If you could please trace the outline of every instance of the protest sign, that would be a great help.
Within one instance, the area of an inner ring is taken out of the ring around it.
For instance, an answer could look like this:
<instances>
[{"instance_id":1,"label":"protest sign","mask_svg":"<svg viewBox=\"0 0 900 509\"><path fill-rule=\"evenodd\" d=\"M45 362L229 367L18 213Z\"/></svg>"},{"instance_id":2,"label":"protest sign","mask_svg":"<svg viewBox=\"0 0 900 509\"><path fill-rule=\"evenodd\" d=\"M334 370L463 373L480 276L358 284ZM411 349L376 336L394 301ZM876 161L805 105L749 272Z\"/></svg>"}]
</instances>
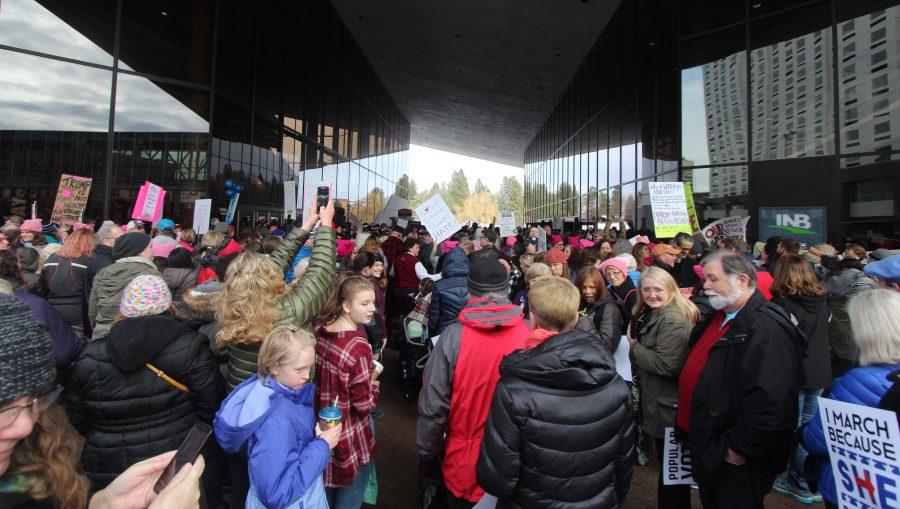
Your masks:
<instances>
[{"instance_id":1,"label":"protest sign","mask_svg":"<svg viewBox=\"0 0 900 509\"><path fill-rule=\"evenodd\" d=\"M230 200L226 215L226 224L232 224L236 209L239 199L240 193L235 193Z\"/></svg>"},{"instance_id":2,"label":"protest sign","mask_svg":"<svg viewBox=\"0 0 900 509\"><path fill-rule=\"evenodd\" d=\"M684 186L682 182L650 182L649 187L652 213L656 238L671 238L681 232L691 234L690 220L687 209Z\"/></svg>"},{"instance_id":3,"label":"protest sign","mask_svg":"<svg viewBox=\"0 0 900 509\"><path fill-rule=\"evenodd\" d=\"M297 183L294 181L286 181L283 183L284 191L284 214L285 220L289 214L292 219L296 219L297 215L296 207L297 209Z\"/></svg>"},{"instance_id":4,"label":"protest sign","mask_svg":"<svg viewBox=\"0 0 900 509\"><path fill-rule=\"evenodd\" d=\"M516 233L515 213L512 211L501 211L499 227L500 231L500 236L503 237L515 236L517 232Z\"/></svg>"},{"instance_id":5,"label":"protest sign","mask_svg":"<svg viewBox=\"0 0 900 509\"><path fill-rule=\"evenodd\" d=\"M693 198L692 184L688 183L684 184L685 197L692 233L696 233L700 231L700 226Z\"/></svg>"},{"instance_id":6,"label":"protest sign","mask_svg":"<svg viewBox=\"0 0 900 509\"><path fill-rule=\"evenodd\" d=\"M435 244L442 242L458 231L461 227L450 209L440 195L436 194L428 199L418 207L416 208L416 212L432 237Z\"/></svg>"},{"instance_id":7,"label":"protest sign","mask_svg":"<svg viewBox=\"0 0 900 509\"><path fill-rule=\"evenodd\" d=\"M616 371L622 379L629 382L633 381L632 367L630 357L630 350L631 346L629 341L627 335L622 335L616 348L613 354Z\"/></svg>"},{"instance_id":8,"label":"protest sign","mask_svg":"<svg viewBox=\"0 0 900 509\"><path fill-rule=\"evenodd\" d=\"M166 192L163 188L148 181L144 182L139 191L131 218L149 222L154 225L161 216Z\"/></svg>"},{"instance_id":9,"label":"protest sign","mask_svg":"<svg viewBox=\"0 0 900 509\"><path fill-rule=\"evenodd\" d=\"M674 427L666 427L664 432L665 434L664 455L662 467L664 469L663 480L663 484L668 486L673 485L689 485L693 483L691 454L687 444L676 441Z\"/></svg>"},{"instance_id":10,"label":"protest sign","mask_svg":"<svg viewBox=\"0 0 900 509\"><path fill-rule=\"evenodd\" d=\"M632 246L636 245L639 242L641 242L649 244L650 242L649 238L646 236L638 235L629 239L628 239Z\"/></svg>"},{"instance_id":11,"label":"protest sign","mask_svg":"<svg viewBox=\"0 0 900 509\"><path fill-rule=\"evenodd\" d=\"M840 508L887 508L900 506L900 460L898 454L900 440L896 413L887 410L857 405L820 397L819 402L820 416L837 491L837 500Z\"/></svg>"},{"instance_id":12,"label":"protest sign","mask_svg":"<svg viewBox=\"0 0 900 509\"><path fill-rule=\"evenodd\" d=\"M200 199L195 200L193 221L193 228L196 234L202 235L208 232L211 212L211 199Z\"/></svg>"},{"instance_id":13,"label":"protest sign","mask_svg":"<svg viewBox=\"0 0 900 509\"><path fill-rule=\"evenodd\" d=\"M61 174L58 190L51 216L51 220L57 222L71 224L75 222L80 222L88 199L92 183L92 178Z\"/></svg>"},{"instance_id":14,"label":"protest sign","mask_svg":"<svg viewBox=\"0 0 900 509\"><path fill-rule=\"evenodd\" d=\"M721 239L729 237L738 237L746 241L746 230L750 217L730 216L725 218L718 220L708 225L701 230L705 241L710 245Z\"/></svg>"}]
</instances>

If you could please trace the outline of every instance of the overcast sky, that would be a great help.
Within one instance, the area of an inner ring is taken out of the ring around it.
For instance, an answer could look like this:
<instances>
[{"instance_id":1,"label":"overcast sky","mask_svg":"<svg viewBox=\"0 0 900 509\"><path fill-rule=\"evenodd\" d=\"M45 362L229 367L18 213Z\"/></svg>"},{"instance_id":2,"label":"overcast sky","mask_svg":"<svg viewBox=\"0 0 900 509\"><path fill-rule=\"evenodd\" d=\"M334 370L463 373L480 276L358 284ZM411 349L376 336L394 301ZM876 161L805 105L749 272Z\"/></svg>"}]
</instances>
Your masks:
<instances>
[{"instance_id":1,"label":"overcast sky","mask_svg":"<svg viewBox=\"0 0 900 509\"><path fill-rule=\"evenodd\" d=\"M421 146L411 145L410 150L410 177L415 180L418 191L428 190L433 184L448 181L452 173L458 169L463 169L469 182L470 189L474 188L476 180L480 178L487 187L493 191L499 190L504 177L515 176L521 185L523 181L523 168L511 166Z\"/></svg>"}]
</instances>

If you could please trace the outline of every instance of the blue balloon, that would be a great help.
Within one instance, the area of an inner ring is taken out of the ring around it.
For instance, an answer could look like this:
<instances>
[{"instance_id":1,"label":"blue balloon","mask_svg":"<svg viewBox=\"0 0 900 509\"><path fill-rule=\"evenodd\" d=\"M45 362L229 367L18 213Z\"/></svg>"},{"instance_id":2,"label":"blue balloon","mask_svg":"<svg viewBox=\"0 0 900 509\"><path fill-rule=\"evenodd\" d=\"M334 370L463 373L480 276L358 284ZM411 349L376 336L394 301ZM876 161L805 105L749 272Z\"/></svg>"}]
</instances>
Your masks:
<instances>
[{"instance_id":1,"label":"blue balloon","mask_svg":"<svg viewBox=\"0 0 900 509\"><path fill-rule=\"evenodd\" d=\"M232 189L226 189L225 192L226 197L231 198L235 195L235 191Z\"/></svg>"},{"instance_id":2,"label":"blue balloon","mask_svg":"<svg viewBox=\"0 0 900 509\"><path fill-rule=\"evenodd\" d=\"M239 193L243 192L244 188L243 185L239 184L236 184L233 189L234 189L235 192L239 194Z\"/></svg>"},{"instance_id":3,"label":"blue balloon","mask_svg":"<svg viewBox=\"0 0 900 509\"><path fill-rule=\"evenodd\" d=\"M225 185L226 189L233 189L235 185L235 182L233 181L234 180L228 179L225 181Z\"/></svg>"}]
</instances>

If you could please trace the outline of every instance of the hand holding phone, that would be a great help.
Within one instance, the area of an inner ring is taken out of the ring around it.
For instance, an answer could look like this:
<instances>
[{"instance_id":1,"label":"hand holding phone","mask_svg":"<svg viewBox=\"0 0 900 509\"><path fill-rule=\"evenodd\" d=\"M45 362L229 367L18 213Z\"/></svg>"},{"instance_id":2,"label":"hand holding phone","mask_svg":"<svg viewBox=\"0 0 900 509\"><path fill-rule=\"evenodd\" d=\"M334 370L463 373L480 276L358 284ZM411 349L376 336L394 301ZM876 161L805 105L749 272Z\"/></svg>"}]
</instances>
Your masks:
<instances>
[{"instance_id":1,"label":"hand holding phone","mask_svg":"<svg viewBox=\"0 0 900 509\"><path fill-rule=\"evenodd\" d=\"M201 450L212 433L211 427L203 422L197 422L183 441L176 453L165 469L154 487L154 491L158 494L167 486L185 465L194 463L199 455Z\"/></svg>"},{"instance_id":2,"label":"hand holding phone","mask_svg":"<svg viewBox=\"0 0 900 509\"><path fill-rule=\"evenodd\" d=\"M316 204L317 211L323 207L327 206L330 194L330 190L328 186L319 186L317 189L317 206Z\"/></svg>"}]
</instances>

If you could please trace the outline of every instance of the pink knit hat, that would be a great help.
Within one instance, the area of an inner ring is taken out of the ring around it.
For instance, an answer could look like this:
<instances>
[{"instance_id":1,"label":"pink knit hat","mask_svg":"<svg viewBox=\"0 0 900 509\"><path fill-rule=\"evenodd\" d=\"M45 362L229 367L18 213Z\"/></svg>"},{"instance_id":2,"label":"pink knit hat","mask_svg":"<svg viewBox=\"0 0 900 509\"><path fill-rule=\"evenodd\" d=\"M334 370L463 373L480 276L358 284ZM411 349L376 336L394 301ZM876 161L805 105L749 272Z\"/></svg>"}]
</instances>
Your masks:
<instances>
[{"instance_id":1,"label":"pink knit hat","mask_svg":"<svg viewBox=\"0 0 900 509\"><path fill-rule=\"evenodd\" d=\"M172 304L172 298L168 287L164 280L158 276L152 275L142 275L135 278L128 284L123 292L119 312L122 317L131 318L161 314L170 308Z\"/></svg>"},{"instance_id":2,"label":"pink knit hat","mask_svg":"<svg viewBox=\"0 0 900 509\"><path fill-rule=\"evenodd\" d=\"M628 275L627 265L626 261L621 258L613 257L601 263L600 268L604 275L606 274L606 268L611 266L616 268L624 275Z\"/></svg>"},{"instance_id":3,"label":"pink knit hat","mask_svg":"<svg viewBox=\"0 0 900 509\"><path fill-rule=\"evenodd\" d=\"M701 281L705 281L707 279L704 273L702 265L698 264L693 266L693 270L696 275Z\"/></svg>"},{"instance_id":4,"label":"pink knit hat","mask_svg":"<svg viewBox=\"0 0 900 509\"><path fill-rule=\"evenodd\" d=\"M355 246L355 242L351 240L339 239L337 241L337 255L343 257L351 255Z\"/></svg>"},{"instance_id":5,"label":"pink knit hat","mask_svg":"<svg viewBox=\"0 0 900 509\"><path fill-rule=\"evenodd\" d=\"M548 264L561 263L567 263L568 257L563 249L558 247L556 247L549 250L546 255L545 259Z\"/></svg>"},{"instance_id":6,"label":"pink knit hat","mask_svg":"<svg viewBox=\"0 0 900 509\"><path fill-rule=\"evenodd\" d=\"M567 241L568 245L577 246L579 246L579 241L580 239L576 236L568 236Z\"/></svg>"},{"instance_id":7,"label":"pink knit hat","mask_svg":"<svg viewBox=\"0 0 900 509\"><path fill-rule=\"evenodd\" d=\"M152 242L151 245L152 253L154 257L168 258L169 254L175 249L179 247L179 244L176 242Z\"/></svg>"},{"instance_id":8,"label":"pink knit hat","mask_svg":"<svg viewBox=\"0 0 900 509\"><path fill-rule=\"evenodd\" d=\"M554 234L551 238L551 244L554 245L559 244L563 242L562 236L558 234Z\"/></svg>"},{"instance_id":9,"label":"pink knit hat","mask_svg":"<svg viewBox=\"0 0 900 509\"><path fill-rule=\"evenodd\" d=\"M458 246L459 242L458 241L454 241L446 240L448 241L444 241L441 245L441 249L442 253L446 255L448 253L453 249Z\"/></svg>"},{"instance_id":10,"label":"pink knit hat","mask_svg":"<svg viewBox=\"0 0 900 509\"><path fill-rule=\"evenodd\" d=\"M515 236L510 236L506 238L506 246L508 247L512 247L516 244L516 240L517 241Z\"/></svg>"},{"instance_id":11,"label":"pink knit hat","mask_svg":"<svg viewBox=\"0 0 900 509\"><path fill-rule=\"evenodd\" d=\"M20 227L20 231L29 231L35 233L42 233L42 223L40 219L29 219L24 221Z\"/></svg>"},{"instance_id":12,"label":"pink knit hat","mask_svg":"<svg viewBox=\"0 0 900 509\"><path fill-rule=\"evenodd\" d=\"M582 239L580 242L581 247L584 248L595 247L596 243L587 239Z\"/></svg>"}]
</instances>

